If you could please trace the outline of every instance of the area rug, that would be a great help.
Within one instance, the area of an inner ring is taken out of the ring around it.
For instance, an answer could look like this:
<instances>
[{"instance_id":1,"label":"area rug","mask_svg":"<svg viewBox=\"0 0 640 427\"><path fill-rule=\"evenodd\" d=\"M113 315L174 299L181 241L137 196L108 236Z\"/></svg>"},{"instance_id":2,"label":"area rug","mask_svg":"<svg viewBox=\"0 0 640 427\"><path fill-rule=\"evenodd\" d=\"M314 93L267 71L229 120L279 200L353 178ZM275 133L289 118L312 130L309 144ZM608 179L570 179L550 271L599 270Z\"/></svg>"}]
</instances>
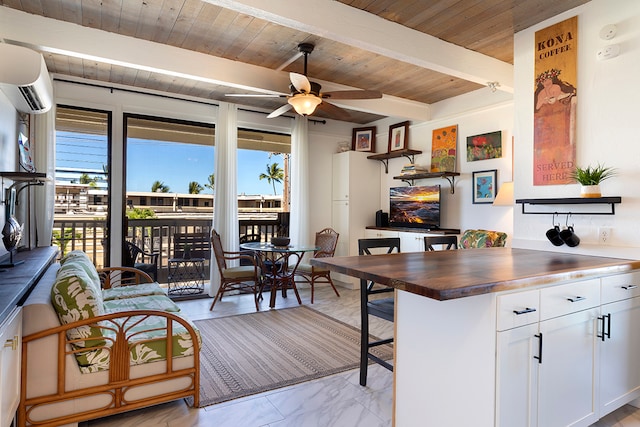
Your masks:
<instances>
[{"instance_id":1,"label":"area rug","mask_svg":"<svg viewBox=\"0 0 640 427\"><path fill-rule=\"evenodd\" d=\"M358 329L305 306L198 321L195 322L201 334L203 342L201 354L200 407L206 406L237 398L307 381L358 367L360 350L360 333ZM377 347L377 356L387 359L393 358L393 348L389 345Z\"/></svg>"}]
</instances>

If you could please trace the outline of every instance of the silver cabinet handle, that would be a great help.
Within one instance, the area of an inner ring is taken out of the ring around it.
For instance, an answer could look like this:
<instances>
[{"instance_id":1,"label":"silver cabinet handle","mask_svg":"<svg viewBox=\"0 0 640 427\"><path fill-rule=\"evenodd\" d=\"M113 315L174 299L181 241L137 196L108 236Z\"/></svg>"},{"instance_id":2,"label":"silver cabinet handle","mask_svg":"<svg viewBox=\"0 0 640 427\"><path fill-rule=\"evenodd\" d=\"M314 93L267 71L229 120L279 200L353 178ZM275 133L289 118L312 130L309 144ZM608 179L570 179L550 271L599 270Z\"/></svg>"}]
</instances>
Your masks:
<instances>
[{"instance_id":1,"label":"silver cabinet handle","mask_svg":"<svg viewBox=\"0 0 640 427\"><path fill-rule=\"evenodd\" d=\"M580 296L577 296L568 298L566 299L571 302L576 302L581 301L587 299L584 297Z\"/></svg>"},{"instance_id":2,"label":"silver cabinet handle","mask_svg":"<svg viewBox=\"0 0 640 427\"><path fill-rule=\"evenodd\" d=\"M623 289L628 290L636 289L639 286L637 285L624 285L620 287Z\"/></svg>"}]
</instances>

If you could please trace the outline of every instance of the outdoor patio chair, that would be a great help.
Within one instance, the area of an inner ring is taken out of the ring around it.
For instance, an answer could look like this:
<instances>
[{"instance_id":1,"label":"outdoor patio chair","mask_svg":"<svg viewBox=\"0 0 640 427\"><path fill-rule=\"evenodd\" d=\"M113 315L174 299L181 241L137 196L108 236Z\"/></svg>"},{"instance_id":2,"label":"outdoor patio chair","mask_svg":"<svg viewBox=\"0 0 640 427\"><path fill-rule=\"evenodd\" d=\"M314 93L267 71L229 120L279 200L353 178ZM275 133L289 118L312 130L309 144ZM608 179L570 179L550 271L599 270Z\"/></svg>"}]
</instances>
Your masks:
<instances>
[{"instance_id":1,"label":"outdoor patio chair","mask_svg":"<svg viewBox=\"0 0 640 427\"><path fill-rule=\"evenodd\" d=\"M132 267L143 271L153 278L153 280L157 282L157 277L159 253L151 253L143 251L142 249L131 242L125 240L124 244L123 259L123 266L128 267ZM141 256L139 263L138 261L138 256ZM142 262L146 259L150 262Z\"/></svg>"}]
</instances>

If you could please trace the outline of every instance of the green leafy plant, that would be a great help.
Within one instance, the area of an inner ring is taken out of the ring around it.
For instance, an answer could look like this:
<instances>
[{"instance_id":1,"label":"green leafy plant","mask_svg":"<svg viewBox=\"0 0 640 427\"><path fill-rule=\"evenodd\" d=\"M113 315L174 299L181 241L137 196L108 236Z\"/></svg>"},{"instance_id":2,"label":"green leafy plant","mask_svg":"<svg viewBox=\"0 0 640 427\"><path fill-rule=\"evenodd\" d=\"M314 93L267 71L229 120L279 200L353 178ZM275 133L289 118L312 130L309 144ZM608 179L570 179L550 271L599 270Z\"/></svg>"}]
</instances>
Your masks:
<instances>
[{"instance_id":1,"label":"green leafy plant","mask_svg":"<svg viewBox=\"0 0 640 427\"><path fill-rule=\"evenodd\" d=\"M571 174L571 178L576 180L580 184L585 186L592 185L599 185L603 181L616 175L615 169L598 164L594 168L590 165L585 168L577 167L575 169Z\"/></svg>"}]
</instances>

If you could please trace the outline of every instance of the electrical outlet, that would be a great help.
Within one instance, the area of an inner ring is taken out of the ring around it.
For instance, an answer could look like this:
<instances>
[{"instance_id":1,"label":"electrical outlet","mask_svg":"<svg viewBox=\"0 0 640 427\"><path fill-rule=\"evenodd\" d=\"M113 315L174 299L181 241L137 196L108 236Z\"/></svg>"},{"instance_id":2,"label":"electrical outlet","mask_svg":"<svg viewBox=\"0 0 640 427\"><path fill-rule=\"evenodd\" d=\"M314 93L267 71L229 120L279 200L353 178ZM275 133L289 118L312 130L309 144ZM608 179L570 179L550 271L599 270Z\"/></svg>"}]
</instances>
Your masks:
<instances>
[{"instance_id":1,"label":"electrical outlet","mask_svg":"<svg viewBox=\"0 0 640 427\"><path fill-rule=\"evenodd\" d=\"M601 244L609 244L611 238L611 234L612 230L611 227L599 227L598 230L598 242Z\"/></svg>"}]
</instances>

